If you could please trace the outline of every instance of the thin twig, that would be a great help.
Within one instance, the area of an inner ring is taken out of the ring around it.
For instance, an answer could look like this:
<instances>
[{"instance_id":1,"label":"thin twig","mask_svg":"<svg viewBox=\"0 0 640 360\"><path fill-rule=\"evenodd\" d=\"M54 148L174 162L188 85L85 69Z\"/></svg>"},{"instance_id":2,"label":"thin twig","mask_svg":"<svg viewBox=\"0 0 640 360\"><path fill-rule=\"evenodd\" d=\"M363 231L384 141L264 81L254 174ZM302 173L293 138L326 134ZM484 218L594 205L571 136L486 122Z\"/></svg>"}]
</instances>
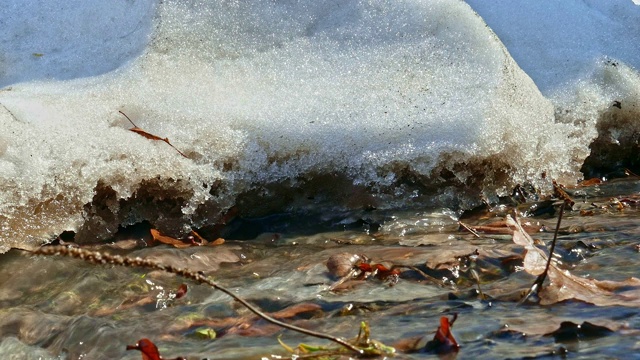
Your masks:
<instances>
[{"instance_id":1,"label":"thin twig","mask_svg":"<svg viewBox=\"0 0 640 360\"><path fill-rule=\"evenodd\" d=\"M136 124L134 123L133 122L124 112L120 111L118 112L123 115L134 127L134 128L138 128Z\"/></svg>"},{"instance_id":2,"label":"thin twig","mask_svg":"<svg viewBox=\"0 0 640 360\"><path fill-rule=\"evenodd\" d=\"M546 278L548 271L550 267L557 240L559 230L565 207L570 201L566 199L562 199L564 200L560 207L558 219L552 242L547 261L544 271L537 278L526 295L522 299L518 304L519 305L523 303L534 293L538 291L542 286Z\"/></svg>"},{"instance_id":3,"label":"thin twig","mask_svg":"<svg viewBox=\"0 0 640 360\"><path fill-rule=\"evenodd\" d=\"M478 238L482 238L481 237L475 230L474 231L471 227L460 221L458 221L458 224L463 227L468 231L474 235Z\"/></svg>"},{"instance_id":4,"label":"thin twig","mask_svg":"<svg viewBox=\"0 0 640 360\"><path fill-rule=\"evenodd\" d=\"M554 235L548 257L546 266L544 271L539 277L540 287L546 278L548 271L550 267L553 256L559 230L565 207L567 205L567 201L565 200L560 207L558 219L555 231L554 230Z\"/></svg>"},{"instance_id":5,"label":"thin twig","mask_svg":"<svg viewBox=\"0 0 640 360\"><path fill-rule=\"evenodd\" d=\"M628 176L638 177L640 176L636 174L627 168L624 168L625 174Z\"/></svg>"},{"instance_id":6,"label":"thin twig","mask_svg":"<svg viewBox=\"0 0 640 360\"><path fill-rule=\"evenodd\" d=\"M407 268L416 272L419 274L427 280L439 286L443 287L445 284L441 281L427 274L416 267L414 266L408 265L404 265L398 264L400 265L393 265L391 268L392 270L396 268Z\"/></svg>"},{"instance_id":7,"label":"thin twig","mask_svg":"<svg viewBox=\"0 0 640 360\"><path fill-rule=\"evenodd\" d=\"M172 144L170 142L168 138L162 138L159 136L149 133L142 129L136 126L133 122L126 114L121 111L118 111L124 116L125 116L134 127L130 129L129 130L150 140L161 141L165 142L166 143L177 151L180 155L186 158L188 158L185 154L178 149Z\"/></svg>"},{"instance_id":8,"label":"thin twig","mask_svg":"<svg viewBox=\"0 0 640 360\"><path fill-rule=\"evenodd\" d=\"M349 272L334 283L328 288L328 291L334 291L337 287L341 285L348 280L349 280L355 277L360 271L355 268L351 268Z\"/></svg>"},{"instance_id":9,"label":"thin twig","mask_svg":"<svg viewBox=\"0 0 640 360\"><path fill-rule=\"evenodd\" d=\"M69 248L61 246L49 246L40 248L34 251L33 254L38 255L60 255L78 258L91 263L98 264L110 264L128 267L148 268L168 272L190 279L199 283L205 283L222 292L228 295L243 305L255 314L266 321L281 327L307 335L331 341L336 343L360 355L364 354L364 351L349 343L344 339L327 334L306 329L290 324L283 322L269 316L256 307L226 288L219 285L203 275L197 272L182 268L177 268L170 265L164 265L150 260L139 258L130 258L117 255L110 255L78 248Z\"/></svg>"},{"instance_id":10,"label":"thin twig","mask_svg":"<svg viewBox=\"0 0 640 360\"><path fill-rule=\"evenodd\" d=\"M3 104L1 102L0 104L9 114L14 120L19 121L15 115Z\"/></svg>"},{"instance_id":11,"label":"thin twig","mask_svg":"<svg viewBox=\"0 0 640 360\"><path fill-rule=\"evenodd\" d=\"M482 300L486 300L486 298L481 288L480 283L480 279L478 274L475 269L470 269L470 271L473 277L476 281L476 283L480 297Z\"/></svg>"}]
</instances>

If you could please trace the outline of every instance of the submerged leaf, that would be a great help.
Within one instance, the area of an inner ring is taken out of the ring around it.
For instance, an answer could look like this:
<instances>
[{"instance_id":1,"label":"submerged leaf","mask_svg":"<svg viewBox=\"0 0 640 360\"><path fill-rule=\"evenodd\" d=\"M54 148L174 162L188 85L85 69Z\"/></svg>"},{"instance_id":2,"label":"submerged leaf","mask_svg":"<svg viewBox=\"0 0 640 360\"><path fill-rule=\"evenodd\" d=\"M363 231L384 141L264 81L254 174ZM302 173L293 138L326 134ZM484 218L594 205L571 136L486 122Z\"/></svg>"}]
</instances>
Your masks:
<instances>
[{"instance_id":1,"label":"submerged leaf","mask_svg":"<svg viewBox=\"0 0 640 360\"><path fill-rule=\"evenodd\" d=\"M589 322L583 321L578 317L571 316L567 317L560 316L556 313L536 314L534 322L532 317L524 317L520 318L508 317L507 324L492 335L498 337L521 334L519 336L554 336L557 341L572 341L606 336L618 332L621 334L637 336L639 330L630 329L629 323L621 319L611 320L605 311L601 316L589 316Z\"/></svg>"},{"instance_id":2,"label":"submerged leaf","mask_svg":"<svg viewBox=\"0 0 640 360\"><path fill-rule=\"evenodd\" d=\"M366 357L385 356L393 355L396 351L394 347L388 346L376 340L370 338L370 329L367 323L363 321L360 325L360 330L357 337L347 341L360 351L360 356ZM340 357L354 352L344 347L328 346L320 346L301 343L294 349L287 345L278 337L279 342L288 352L298 355L304 354L306 359L323 359Z\"/></svg>"},{"instance_id":3,"label":"submerged leaf","mask_svg":"<svg viewBox=\"0 0 640 360\"><path fill-rule=\"evenodd\" d=\"M544 335L547 336L553 336L556 341L573 341L577 340L601 337L610 335L614 333L614 331L604 326L596 325L586 321L579 325L569 321L566 321L561 323L559 328L551 333Z\"/></svg>"},{"instance_id":4,"label":"submerged leaf","mask_svg":"<svg viewBox=\"0 0 640 360\"><path fill-rule=\"evenodd\" d=\"M184 284L181 284L175 294L175 299L179 299L185 296L187 292L188 289L186 284L182 283Z\"/></svg>"},{"instance_id":5,"label":"submerged leaf","mask_svg":"<svg viewBox=\"0 0 640 360\"><path fill-rule=\"evenodd\" d=\"M548 275L551 282L549 286L544 288L541 294L541 305L551 304L570 299L574 299L600 306L610 306L614 305L629 306L640 306L640 294L637 289L628 295L617 294L610 291L607 284L593 279L586 279L572 275L568 270L561 270L552 265ZM636 278L631 278L625 281L636 288L640 286L640 281ZM623 287L623 284L618 287Z\"/></svg>"},{"instance_id":6,"label":"submerged leaf","mask_svg":"<svg viewBox=\"0 0 640 360\"><path fill-rule=\"evenodd\" d=\"M217 335L215 330L211 328L205 327L201 328L199 328L194 331L194 333L197 337L202 339L211 340L216 339Z\"/></svg>"},{"instance_id":7,"label":"submerged leaf","mask_svg":"<svg viewBox=\"0 0 640 360\"><path fill-rule=\"evenodd\" d=\"M591 186L598 185L602 184L604 182L599 178L592 178L590 179L584 180L577 184L579 185L576 186L581 187L587 187Z\"/></svg>"},{"instance_id":8,"label":"submerged leaf","mask_svg":"<svg viewBox=\"0 0 640 360\"><path fill-rule=\"evenodd\" d=\"M288 345L282 341L281 336L282 338L281 333L277 338L278 341L283 348L288 352L293 354L294 352L295 354L295 350Z\"/></svg>"},{"instance_id":9,"label":"submerged leaf","mask_svg":"<svg viewBox=\"0 0 640 360\"><path fill-rule=\"evenodd\" d=\"M593 280L572 275L568 270L561 269L552 261L549 267L547 275L549 280L549 284L541 288L538 293L541 305L548 305L567 300L573 299L600 306L618 305L625 306L640 306L640 280L636 278L631 278L622 282ZM544 270L548 257L545 251L535 246L534 241L522 228L518 219L507 216L507 224L514 229L513 241L517 244L524 246L527 252L525 256L524 267L527 272L533 275L540 275ZM632 291L621 294L612 293L614 290L623 287L633 287Z\"/></svg>"}]
</instances>

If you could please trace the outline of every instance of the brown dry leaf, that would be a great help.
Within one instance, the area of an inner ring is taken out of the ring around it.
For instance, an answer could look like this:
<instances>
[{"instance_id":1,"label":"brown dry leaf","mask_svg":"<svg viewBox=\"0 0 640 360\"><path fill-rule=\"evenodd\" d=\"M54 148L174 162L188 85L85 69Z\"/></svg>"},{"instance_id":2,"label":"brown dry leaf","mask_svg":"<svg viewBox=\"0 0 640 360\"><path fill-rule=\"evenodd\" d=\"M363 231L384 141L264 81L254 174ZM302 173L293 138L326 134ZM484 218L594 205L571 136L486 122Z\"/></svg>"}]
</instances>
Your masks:
<instances>
[{"instance_id":1,"label":"brown dry leaf","mask_svg":"<svg viewBox=\"0 0 640 360\"><path fill-rule=\"evenodd\" d=\"M193 238L192 242L196 245L208 245L209 243L209 242L194 230L191 230L190 233Z\"/></svg>"},{"instance_id":2,"label":"brown dry leaf","mask_svg":"<svg viewBox=\"0 0 640 360\"><path fill-rule=\"evenodd\" d=\"M280 319L284 319L293 318L303 313L321 313L323 308L319 305L314 303L301 303L299 304L294 304L288 307L278 311L270 313L273 318Z\"/></svg>"},{"instance_id":3,"label":"brown dry leaf","mask_svg":"<svg viewBox=\"0 0 640 360\"><path fill-rule=\"evenodd\" d=\"M172 145L168 139L169 138L162 138L158 136L149 133L137 127L135 127L130 129L129 130L138 134L146 138L151 140L162 141L166 143L173 148L182 156L186 158L189 158L173 145Z\"/></svg>"},{"instance_id":4,"label":"brown dry leaf","mask_svg":"<svg viewBox=\"0 0 640 360\"><path fill-rule=\"evenodd\" d=\"M603 181L601 179L597 178L590 178L592 179L585 180L581 182L576 186L579 187L588 187L590 186L602 184Z\"/></svg>"},{"instance_id":5,"label":"brown dry leaf","mask_svg":"<svg viewBox=\"0 0 640 360\"><path fill-rule=\"evenodd\" d=\"M561 270L552 260L548 272L549 284L542 287L538 293L541 305L548 305L567 300L573 299L600 306L620 305L625 306L640 306L640 279L631 278L622 282L593 280L572 275L568 270ZM524 263L525 271L533 275L540 275L544 270L548 258L545 251L535 246L534 241L522 228L518 219L507 216L507 224L514 229L513 241L517 244L524 246L526 250ZM617 289L631 287L636 288L620 294L612 293Z\"/></svg>"},{"instance_id":6,"label":"brown dry leaf","mask_svg":"<svg viewBox=\"0 0 640 360\"><path fill-rule=\"evenodd\" d=\"M109 306L102 307L90 312L91 316L99 317L108 316L120 311L122 311L137 307L141 307L150 304L154 303L158 300L154 296L146 294L142 295L136 295L129 298L124 299L119 305L115 307Z\"/></svg>"},{"instance_id":7,"label":"brown dry leaf","mask_svg":"<svg viewBox=\"0 0 640 360\"><path fill-rule=\"evenodd\" d=\"M243 316L239 316L222 318L186 318L176 321L169 327L169 331L173 333L180 333L192 328L203 327L209 327L221 332L222 336L229 334L236 334L242 336L270 336L282 330L279 326L261 321L261 318L253 314L248 314ZM290 323L305 322L305 319L295 319L298 317L313 317L314 315L321 314L323 310L320 305L312 303L301 303L292 305L276 312L267 313L273 317L282 320L286 320Z\"/></svg>"},{"instance_id":8,"label":"brown dry leaf","mask_svg":"<svg viewBox=\"0 0 640 360\"><path fill-rule=\"evenodd\" d=\"M537 248L533 239L523 230L519 221L515 221L509 216L507 216L507 225L511 227L513 231L513 242L524 247L525 249L524 266L526 271L531 274L536 276L542 274L546 266L547 257L543 250Z\"/></svg>"},{"instance_id":9,"label":"brown dry leaf","mask_svg":"<svg viewBox=\"0 0 640 360\"><path fill-rule=\"evenodd\" d=\"M595 214L596 213L592 210L580 210L580 216L594 216Z\"/></svg>"},{"instance_id":10,"label":"brown dry leaf","mask_svg":"<svg viewBox=\"0 0 640 360\"><path fill-rule=\"evenodd\" d=\"M565 201L567 205L571 208L575 205L575 202L570 196L563 188L563 186L559 184L554 180L552 183L553 183L554 191L555 196Z\"/></svg>"},{"instance_id":11,"label":"brown dry leaf","mask_svg":"<svg viewBox=\"0 0 640 360\"><path fill-rule=\"evenodd\" d=\"M216 240L210 242L203 237L194 230L190 230L190 235L192 236L192 240L191 241L193 245L204 246L202 245L212 246L216 246L221 245L225 243L225 239L221 238L217 238Z\"/></svg>"},{"instance_id":12,"label":"brown dry leaf","mask_svg":"<svg viewBox=\"0 0 640 360\"><path fill-rule=\"evenodd\" d=\"M541 305L551 304L570 299L574 299L600 306L609 306L613 305L630 306L640 306L640 288L625 294L617 294L610 291L609 288L610 282L605 283L597 280L581 278L573 275L567 270L561 270L554 266L551 270L551 266L548 275L552 285L542 289ZM631 278L624 281L635 287L640 287L640 280L636 278ZM617 287L624 287L623 284Z\"/></svg>"},{"instance_id":13,"label":"brown dry leaf","mask_svg":"<svg viewBox=\"0 0 640 360\"><path fill-rule=\"evenodd\" d=\"M221 238L217 238L217 239L209 243L208 245L212 246L216 246L221 245L225 243L225 239Z\"/></svg>"},{"instance_id":14,"label":"brown dry leaf","mask_svg":"<svg viewBox=\"0 0 640 360\"><path fill-rule=\"evenodd\" d=\"M158 230L154 229L150 229L150 232L154 240L155 241L174 246L174 247L179 248L183 248L190 247L191 245L180 240L167 236L161 234Z\"/></svg>"},{"instance_id":15,"label":"brown dry leaf","mask_svg":"<svg viewBox=\"0 0 640 360\"><path fill-rule=\"evenodd\" d=\"M158 136L148 133L142 129L137 127L136 127L129 129L129 130L138 134L148 139L153 140L160 141L164 141L168 143L168 138L162 138Z\"/></svg>"},{"instance_id":16,"label":"brown dry leaf","mask_svg":"<svg viewBox=\"0 0 640 360\"><path fill-rule=\"evenodd\" d=\"M142 136L148 139L156 141L162 141L166 143L173 148L181 155L186 158L188 158L188 157L169 142L168 138L162 138L158 136L151 134L136 126L132 121L126 114L121 111L119 111L121 114L125 116L134 127L130 129L129 130Z\"/></svg>"}]
</instances>

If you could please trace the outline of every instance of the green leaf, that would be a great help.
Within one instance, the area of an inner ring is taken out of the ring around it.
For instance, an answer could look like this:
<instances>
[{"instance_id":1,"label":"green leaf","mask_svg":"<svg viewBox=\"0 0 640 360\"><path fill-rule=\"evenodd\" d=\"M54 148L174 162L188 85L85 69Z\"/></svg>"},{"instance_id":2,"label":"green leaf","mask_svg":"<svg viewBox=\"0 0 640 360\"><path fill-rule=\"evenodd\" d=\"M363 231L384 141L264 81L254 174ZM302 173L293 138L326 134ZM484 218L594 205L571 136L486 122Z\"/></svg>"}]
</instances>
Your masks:
<instances>
[{"instance_id":1,"label":"green leaf","mask_svg":"<svg viewBox=\"0 0 640 360\"><path fill-rule=\"evenodd\" d=\"M214 329L203 327L195 330L194 335L195 333L195 336L202 339L211 340L215 339L217 335Z\"/></svg>"}]
</instances>

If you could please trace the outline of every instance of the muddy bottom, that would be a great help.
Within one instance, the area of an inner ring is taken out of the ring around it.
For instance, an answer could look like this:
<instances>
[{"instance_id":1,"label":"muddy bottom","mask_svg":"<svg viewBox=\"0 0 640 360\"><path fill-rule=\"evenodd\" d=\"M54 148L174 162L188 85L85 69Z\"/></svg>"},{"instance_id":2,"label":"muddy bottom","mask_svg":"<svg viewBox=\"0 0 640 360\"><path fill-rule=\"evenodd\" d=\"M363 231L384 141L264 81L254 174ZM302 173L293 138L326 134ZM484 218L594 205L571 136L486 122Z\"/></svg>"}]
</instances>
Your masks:
<instances>
[{"instance_id":1,"label":"muddy bottom","mask_svg":"<svg viewBox=\"0 0 640 360\"><path fill-rule=\"evenodd\" d=\"M513 205L504 205L461 214L445 209L334 214L304 217L285 214L241 223L244 233L260 233L251 240L239 240L241 231L231 232L223 245L179 249L166 245L125 250L109 246L97 247L103 252L150 259L202 272L282 321L347 338L356 337L362 320L369 323L372 338L400 350L406 349L410 338L422 337L421 345L433 338L442 316L458 315L452 331L461 349L447 358L476 359L569 357L575 359L628 358L639 351L640 307L630 305L639 298L637 288L629 286L611 290L611 297L629 294L629 305L613 301L600 306L573 299L540 306L535 296L521 305L517 305L536 277L523 270L523 247L515 244L507 227L499 222L515 209L525 216L520 219L534 238L550 244L558 215L558 202L542 202ZM221 292L163 272L106 265L99 266L64 257L35 257L26 252L14 250L0 256L0 354L9 359L141 359L140 352L124 350L144 337L156 343L165 359L182 356L188 359L256 359L290 355L277 339L295 348L299 344L326 345L330 343L280 328L261 320ZM556 265L580 277L620 282L637 275L640 239L640 181L628 180L569 190L577 204L564 213L556 250ZM343 260L357 254L371 263L397 270L390 276L362 273L337 285L340 275L329 271L325 264L333 256ZM436 353L397 353L396 358L437 358ZM185 296L177 295L183 282L189 288Z\"/></svg>"}]
</instances>

